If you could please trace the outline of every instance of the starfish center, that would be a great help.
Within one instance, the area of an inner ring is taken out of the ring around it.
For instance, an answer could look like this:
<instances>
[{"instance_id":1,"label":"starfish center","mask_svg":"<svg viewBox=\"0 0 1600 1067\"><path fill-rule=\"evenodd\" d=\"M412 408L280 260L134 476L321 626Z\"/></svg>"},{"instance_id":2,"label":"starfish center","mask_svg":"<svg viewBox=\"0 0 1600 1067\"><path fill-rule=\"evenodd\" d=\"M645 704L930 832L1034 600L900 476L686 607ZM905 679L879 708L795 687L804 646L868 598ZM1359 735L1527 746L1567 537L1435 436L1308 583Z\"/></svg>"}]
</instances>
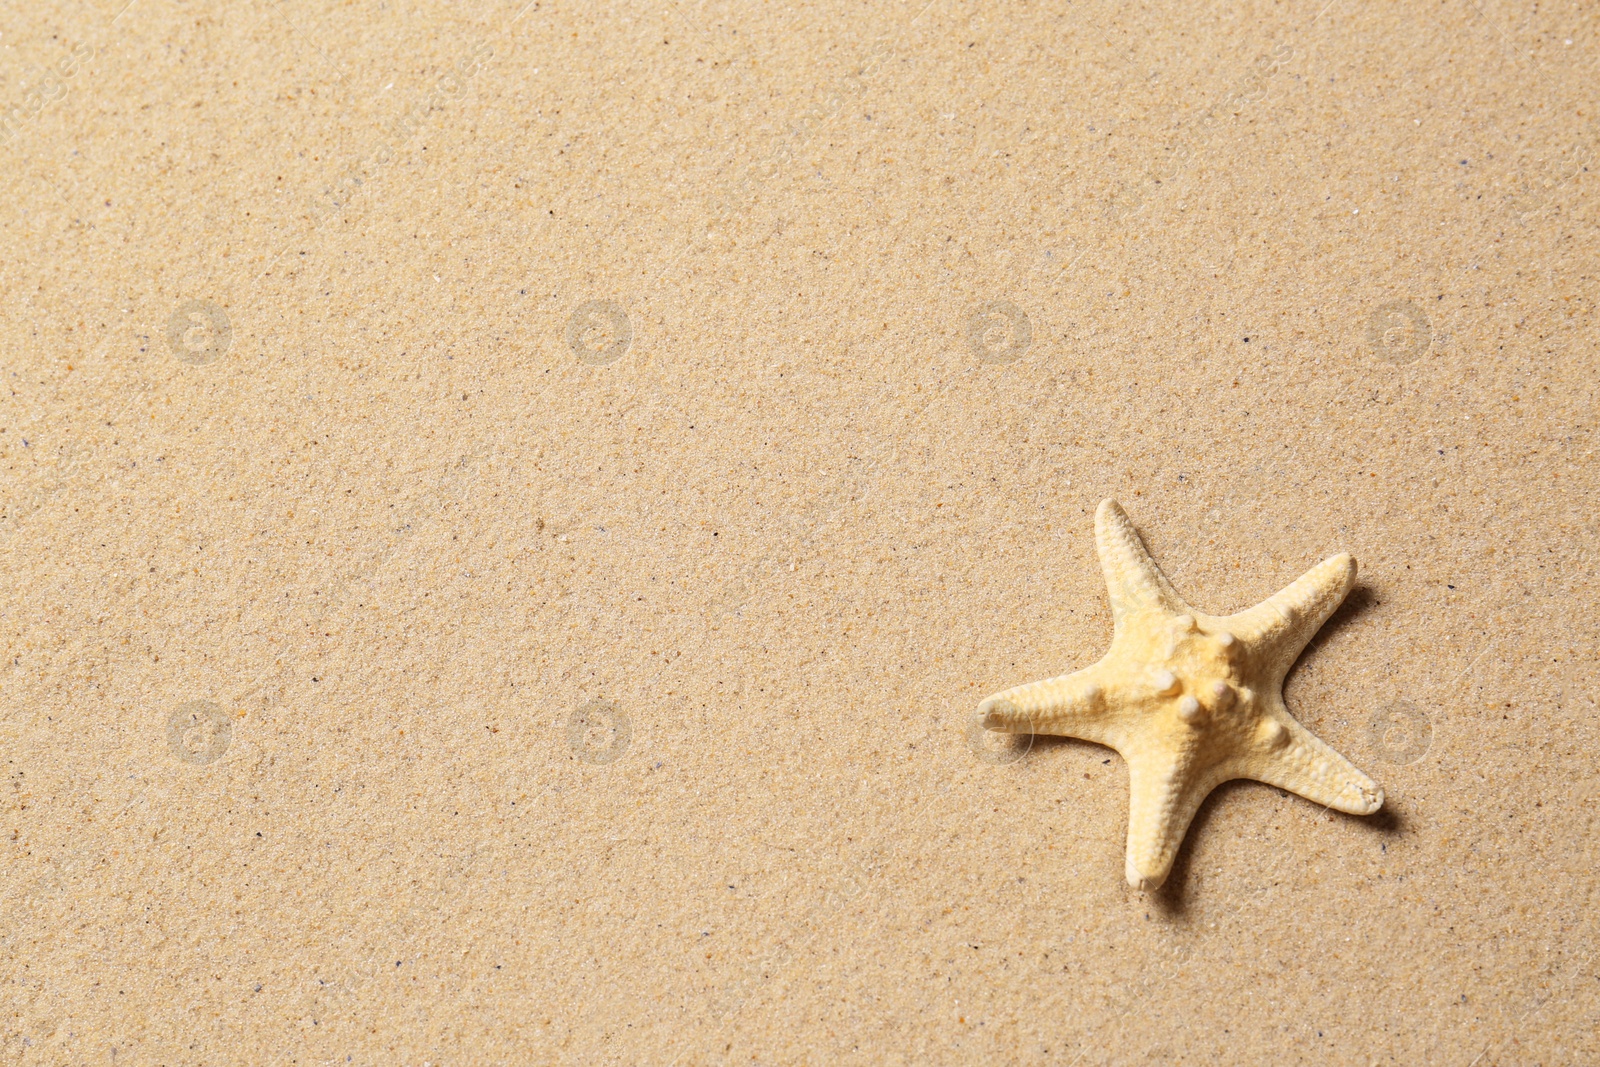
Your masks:
<instances>
[{"instance_id":1,"label":"starfish center","mask_svg":"<svg viewBox=\"0 0 1600 1067\"><path fill-rule=\"evenodd\" d=\"M1239 660L1240 645L1230 632L1204 632L1190 615L1179 615L1163 627L1166 646L1158 668L1150 674L1146 706L1157 713L1175 716L1178 721L1197 730L1222 721L1237 725L1254 719L1254 692L1244 685Z\"/></svg>"}]
</instances>

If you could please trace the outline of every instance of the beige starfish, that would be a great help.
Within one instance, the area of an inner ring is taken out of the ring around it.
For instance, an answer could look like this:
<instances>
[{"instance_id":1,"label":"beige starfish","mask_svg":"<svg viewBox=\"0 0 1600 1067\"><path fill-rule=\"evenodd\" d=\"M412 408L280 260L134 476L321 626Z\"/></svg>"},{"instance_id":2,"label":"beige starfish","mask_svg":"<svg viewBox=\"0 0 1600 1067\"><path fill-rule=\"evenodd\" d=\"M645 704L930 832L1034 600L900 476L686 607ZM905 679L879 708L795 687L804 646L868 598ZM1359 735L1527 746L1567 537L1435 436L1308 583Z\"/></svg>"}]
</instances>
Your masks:
<instances>
[{"instance_id":1,"label":"beige starfish","mask_svg":"<svg viewBox=\"0 0 1600 1067\"><path fill-rule=\"evenodd\" d=\"M1113 612L1114 632L1109 651L1097 664L1075 673L1016 687L989 697L978 708L985 726L998 731L1070 736L1113 747L1128 762L1131 791L1125 874L1133 887L1152 890L1165 880L1194 812L1214 787L1229 779L1248 778L1274 785L1345 813L1371 814L1383 806L1382 788L1290 716L1282 696L1282 679L1301 651L1353 586L1357 565L1349 554L1334 555L1256 607L1224 617L1205 615L1186 604L1155 564L1120 505L1106 499L1096 512L1096 542Z\"/></svg>"}]
</instances>

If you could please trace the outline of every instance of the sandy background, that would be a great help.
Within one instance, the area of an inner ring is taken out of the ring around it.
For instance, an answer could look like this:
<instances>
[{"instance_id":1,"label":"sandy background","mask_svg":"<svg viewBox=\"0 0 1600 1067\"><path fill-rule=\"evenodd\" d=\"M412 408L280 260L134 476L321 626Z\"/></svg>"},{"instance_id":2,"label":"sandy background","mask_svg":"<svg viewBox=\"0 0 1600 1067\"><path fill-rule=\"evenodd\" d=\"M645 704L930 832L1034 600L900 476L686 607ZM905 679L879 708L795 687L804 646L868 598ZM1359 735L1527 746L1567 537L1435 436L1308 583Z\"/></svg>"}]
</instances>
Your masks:
<instances>
[{"instance_id":1,"label":"sandy background","mask_svg":"<svg viewBox=\"0 0 1600 1067\"><path fill-rule=\"evenodd\" d=\"M1583 4L1012 4L734 5L5 0L1 42L0 749L6 778L0 892L0 1061L19 1064L934 1063L1586 1064L1600 1060L1596 901L1596 181L1597 11ZM1111 751L1069 741L1002 744L968 735L981 696L1097 659L1111 627L1091 540L1094 505L1118 497L1181 592L1217 614L1255 602L1335 550L1358 557L1363 581L1290 677L1290 709L1385 786L1385 813L1351 819L1253 782L1224 786L1202 810L1167 888L1142 896L1123 883L1126 769Z\"/></svg>"}]
</instances>

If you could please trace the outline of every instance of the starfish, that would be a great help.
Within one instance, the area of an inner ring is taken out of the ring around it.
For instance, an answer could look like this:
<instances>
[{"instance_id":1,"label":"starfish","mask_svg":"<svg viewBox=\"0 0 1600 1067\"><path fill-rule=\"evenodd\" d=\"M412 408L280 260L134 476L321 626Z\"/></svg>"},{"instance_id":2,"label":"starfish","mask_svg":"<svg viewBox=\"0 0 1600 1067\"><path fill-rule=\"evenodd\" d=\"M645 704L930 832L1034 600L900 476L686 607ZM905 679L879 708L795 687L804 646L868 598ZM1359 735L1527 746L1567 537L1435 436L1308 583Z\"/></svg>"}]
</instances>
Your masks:
<instances>
[{"instance_id":1,"label":"starfish","mask_svg":"<svg viewBox=\"0 0 1600 1067\"><path fill-rule=\"evenodd\" d=\"M1187 605L1153 561L1123 510L1114 500L1104 500L1096 512L1096 543L1113 613L1114 633L1108 653L1097 663L1078 672L1011 688L989 697L978 708L984 726L995 731L1076 737L1114 748L1128 763L1131 793L1125 868L1127 882L1141 890L1155 889L1166 879L1190 822L1204 798L1223 781L1245 777L1270 784L1345 813L1370 815L1383 805L1382 788L1294 719L1283 702L1282 685L1287 670L1353 586L1357 563L1348 553L1330 557L1260 604L1229 616L1209 616Z\"/></svg>"}]
</instances>

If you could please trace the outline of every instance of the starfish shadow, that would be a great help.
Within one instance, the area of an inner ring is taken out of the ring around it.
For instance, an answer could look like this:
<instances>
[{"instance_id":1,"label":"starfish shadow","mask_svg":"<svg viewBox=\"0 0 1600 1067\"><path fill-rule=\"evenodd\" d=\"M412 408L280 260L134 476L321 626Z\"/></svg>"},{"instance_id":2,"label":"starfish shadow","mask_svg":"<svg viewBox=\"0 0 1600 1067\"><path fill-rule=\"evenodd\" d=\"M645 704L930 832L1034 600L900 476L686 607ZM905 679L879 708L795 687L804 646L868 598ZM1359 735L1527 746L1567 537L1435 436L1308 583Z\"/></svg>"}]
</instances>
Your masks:
<instances>
[{"instance_id":1,"label":"starfish shadow","mask_svg":"<svg viewBox=\"0 0 1600 1067\"><path fill-rule=\"evenodd\" d=\"M1182 918L1187 912L1186 892L1194 844L1204 833L1221 798L1231 792L1267 789L1306 805L1312 803L1273 786L1247 779L1236 779L1218 785L1200 806L1179 849L1167 879L1152 895L1153 902L1164 915L1171 918ZM1372 837L1395 838L1405 831L1405 819L1388 804L1372 815L1361 816L1323 809L1328 814L1336 817Z\"/></svg>"},{"instance_id":2,"label":"starfish shadow","mask_svg":"<svg viewBox=\"0 0 1600 1067\"><path fill-rule=\"evenodd\" d=\"M1372 587L1358 581L1346 598L1312 638L1291 667L1285 678L1285 687L1304 662L1312 656L1337 632L1345 627L1362 614L1381 603Z\"/></svg>"},{"instance_id":3,"label":"starfish shadow","mask_svg":"<svg viewBox=\"0 0 1600 1067\"><path fill-rule=\"evenodd\" d=\"M1115 763L1123 762L1119 754L1111 747L1094 742L1073 737L1043 734L1032 734L1028 752L1058 747L1081 751L1087 754L1096 756L1098 762L1111 761Z\"/></svg>"},{"instance_id":4,"label":"starfish shadow","mask_svg":"<svg viewBox=\"0 0 1600 1067\"><path fill-rule=\"evenodd\" d=\"M1234 790L1271 789L1275 787L1246 779L1239 779L1220 784L1202 803L1185 835L1167 879L1152 896L1157 908L1170 917L1181 918L1186 912L1186 893L1194 843L1205 831L1221 798ZM1298 669L1335 633L1380 603L1371 586L1359 583L1308 644L1286 676L1285 685ZM1379 811L1366 817L1327 810L1332 814L1371 834L1392 838L1405 830L1404 820L1389 803ZM1279 789L1281 796L1289 797L1294 795Z\"/></svg>"}]
</instances>

